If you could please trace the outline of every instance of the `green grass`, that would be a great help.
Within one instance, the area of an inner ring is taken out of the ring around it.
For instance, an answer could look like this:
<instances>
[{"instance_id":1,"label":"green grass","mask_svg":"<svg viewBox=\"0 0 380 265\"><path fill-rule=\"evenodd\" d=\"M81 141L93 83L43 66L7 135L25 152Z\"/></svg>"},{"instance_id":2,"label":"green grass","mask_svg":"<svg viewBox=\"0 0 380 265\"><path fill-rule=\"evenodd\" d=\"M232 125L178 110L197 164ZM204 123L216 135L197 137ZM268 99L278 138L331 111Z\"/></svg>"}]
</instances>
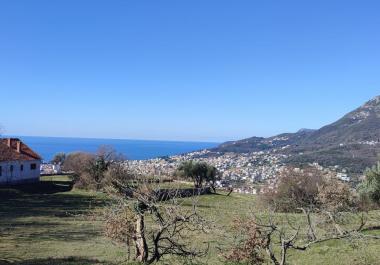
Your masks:
<instances>
[{"instance_id":1,"label":"green grass","mask_svg":"<svg viewBox=\"0 0 380 265\"><path fill-rule=\"evenodd\" d=\"M150 184L151 187L155 189L159 188L162 189L178 189L193 188L194 186L194 184L189 182L184 182L175 181L171 182L167 182L155 183Z\"/></svg>"},{"instance_id":2,"label":"green grass","mask_svg":"<svg viewBox=\"0 0 380 265\"><path fill-rule=\"evenodd\" d=\"M71 181L72 179L73 178L69 175L49 175L45 176L42 176L40 177L40 181Z\"/></svg>"},{"instance_id":3,"label":"green grass","mask_svg":"<svg viewBox=\"0 0 380 265\"><path fill-rule=\"evenodd\" d=\"M10 262L17 264L117 264L124 260L122 248L115 246L102 235L102 222L89 219L89 214L101 209L106 203L105 197L99 194L74 190L70 191L54 193L51 186L45 186L43 182L41 187L35 183L42 191L36 192L37 188L26 190L22 185L16 189L0 189L0 264L6 264ZM62 183L59 183L56 188L60 192Z\"/></svg>"},{"instance_id":4,"label":"green grass","mask_svg":"<svg viewBox=\"0 0 380 265\"><path fill-rule=\"evenodd\" d=\"M52 181L43 177L44 181L33 188L21 186L16 189L0 188L0 264L15 264L19 265L48 264L56 265L121 264L125 261L125 247L114 244L102 235L102 221L98 218L102 210L107 204L107 199L103 194L76 190L67 191L71 188L60 176ZM199 245L203 242L210 242L210 250L208 255L201 261L206 264L223 264L218 247L223 242L222 247L228 247L231 241L231 232L228 227L237 216L244 216L253 211L260 212L256 202L256 196L233 194L228 197L224 195L211 195L201 196L198 202L199 210L215 224L211 233L197 236L193 241L193 245ZM335 265L346 264L380 264L380 242L374 241L353 244L346 241L332 241L322 244L316 245L310 250L303 252L291 252L289 264L331 264ZM380 212L371 212L371 223L380 223ZM178 264L177 259L165 259L161 264ZM190 199L184 199L182 207L191 207ZM299 218L295 214L293 218Z\"/></svg>"}]
</instances>

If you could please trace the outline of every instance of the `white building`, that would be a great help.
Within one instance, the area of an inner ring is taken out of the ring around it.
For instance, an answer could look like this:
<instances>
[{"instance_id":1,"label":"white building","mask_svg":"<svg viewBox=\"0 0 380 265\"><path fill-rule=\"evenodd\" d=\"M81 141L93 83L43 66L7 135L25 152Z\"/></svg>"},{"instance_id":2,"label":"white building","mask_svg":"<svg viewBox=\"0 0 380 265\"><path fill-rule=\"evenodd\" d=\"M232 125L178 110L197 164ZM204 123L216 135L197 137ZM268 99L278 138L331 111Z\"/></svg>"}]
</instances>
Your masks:
<instances>
[{"instance_id":1,"label":"white building","mask_svg":"<svg viewBox=\"0 0 380 265\"><path fill-rule=\"evenodd\" d=\"M348 174L344 173L337 173L337 178L338 178L343 181L349 182L350 180L350 176L349 178Z\"/></svg>"},{"instance_id":2,"label":"white building","mask_svg":"<svg viewBox=\"0 0 380 265\"><path fill-rule=\"evenodd\" d=\"M28 182L32 182L39 181L40 171L41 157L26 145L17 138L6 138L4 139L0 139L0 184L6 184Z\"/></svg>"},{"instance_id":3,"label":"white building","mask_svg":"<svg viewBox=\"0 0 380 265\"><path fill-rule=\"evenodd\" d=\"M60 174L62 173L61 166L60 164L42 163L40 166L40 174L43 175L47 175Z\"/></svg>"}]
</instances>

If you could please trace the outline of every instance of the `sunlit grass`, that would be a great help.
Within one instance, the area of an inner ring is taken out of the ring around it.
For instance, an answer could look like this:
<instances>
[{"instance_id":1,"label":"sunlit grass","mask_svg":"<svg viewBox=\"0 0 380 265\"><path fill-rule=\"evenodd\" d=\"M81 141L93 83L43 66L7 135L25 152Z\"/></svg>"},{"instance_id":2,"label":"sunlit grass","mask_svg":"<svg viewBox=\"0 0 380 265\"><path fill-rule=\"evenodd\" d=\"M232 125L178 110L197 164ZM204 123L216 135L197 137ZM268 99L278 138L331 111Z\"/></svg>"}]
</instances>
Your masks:
<instances>
[{"instance_id":1,"label":"sunlit grass","mask_svg":"<svg viewBox=\"0 0 380 265\"><path fill-rule=\"evenodd\" d=\"M125 246L116 245L103 236L101 212L108 204L105 194L78 190L50 194L28 193L13 189L0 189L0 263L11 262L24 265L29 264L77 265L98 264L123 264L126 258L126 251ZM210 242L210 252L202 261L207 264L223 264L219 249L227 247L231 244L232 236L229 226L238 217L246 217L253 213L264 216L263 209L259 205L255 196L232 193L230 197L224 193L217 195L209 195L201 196L197 199L198 209L200 213L213 223L210 233L195 236L192 242L195 246L200 246L205 242ZM290 264L380 264L380 242L376 241L363 242L337 241L330 241L323 244L316 245L308 251L302 252L292 252L289 260ZM380 222L380 212L371 212L369 223L375 224ZM182 207L192 207L192 198L181 199ZM173 258L163 260L162 264L179 264L179 261ZM290 217L297 221L303 222L299 215L295 214ZM63 179L54 179L54 181L63 181ZM44 181L50 181L44 177Z\"/></svg>"}]
</instances>

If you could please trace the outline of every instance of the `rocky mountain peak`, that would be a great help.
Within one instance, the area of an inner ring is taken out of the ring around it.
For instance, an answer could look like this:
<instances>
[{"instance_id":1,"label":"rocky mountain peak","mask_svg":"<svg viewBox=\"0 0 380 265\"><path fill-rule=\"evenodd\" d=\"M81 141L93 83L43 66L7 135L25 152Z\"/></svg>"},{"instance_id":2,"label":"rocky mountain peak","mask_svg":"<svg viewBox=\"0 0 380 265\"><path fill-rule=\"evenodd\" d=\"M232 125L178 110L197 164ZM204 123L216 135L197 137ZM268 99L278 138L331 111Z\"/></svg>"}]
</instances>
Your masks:
<instances>
[{"instance_id":1,"label":"rocky mountain peak","mask_svg":"<svg viewBox=\"0 0 380 265\"><path fill-rule=\"evenodd\" d=\"M358 108L354 110L335 122L325 126L317 130L308 130L302 129L295 133L287 133L267 138L262 138L254 137L238 141L224 143L211 151L224 153L228 152L243 153L265 151L278 152L291 156L285 162L300 164L317 162L322 165L329 166L341 165L355 172L361 172L378 161L378 154L380 154L380 96L376 96Z\"/></svg>"},{"instance_id":2,"label":"rocky mountain peak","mask_svg":"<svg viewBox=\"0 0 380 265\"><path fill-rule=\"evenodd\" d=\"M374 108L372 107L376 107L379 108L380 106L380 96L377 96L367 102L362 106L362 108L369 109Z\"/></svg>"},{"instance_id":3,"label":"rocky mountain peak","mask_svg":"<svg viewBox=\"0 0 380 265\"><path fill-rule=\"evenodd\" d=\"M297 133L304 133L316 131L315 129L302 128L298 130Z\"/></svg>"},{"instance_id":4,"label":"rocky mountain peak","mask_svg":"<svg viewBox=\"0 0 380 265\"><path fill-rule=\"evenodd\" d=\"M379 119L380 115L380 96L376 96L354 111L348 114L348 117L358 122L361 122L366 119L373 115L377 116Z\"/></svg>"}]
</instances>

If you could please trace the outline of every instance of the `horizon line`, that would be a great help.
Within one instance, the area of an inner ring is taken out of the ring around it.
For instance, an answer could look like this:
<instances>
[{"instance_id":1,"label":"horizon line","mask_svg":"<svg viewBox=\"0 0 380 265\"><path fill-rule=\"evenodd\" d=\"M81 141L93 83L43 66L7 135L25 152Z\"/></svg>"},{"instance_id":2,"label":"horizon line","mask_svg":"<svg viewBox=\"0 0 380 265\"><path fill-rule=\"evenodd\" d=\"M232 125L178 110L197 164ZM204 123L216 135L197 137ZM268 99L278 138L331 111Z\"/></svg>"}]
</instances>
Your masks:
<instances>
[{"instance_id":1,"label":"horizon line","mask_svg":"<svg viewBox=\"0 0 380 265\"><path fill-rule=\"evenodd\" d=\"M43 138L41 137L48 138L60 138L79 139L100 140L115 140L136 141L142 141L163 142L167 142L188 143L203 143L218 144L223 143L227 141L232 141L234 140L216 141L208 141L196 140L198 141L192 140L175 140L155 139L143 139L123 138L116 138L110 137L112 138L96 137L92 137L62 136L53 136L33 135L28 135L8 134L2 134L1 136L0 134L0 138L13 137L17 137L21 138L24 137L28 137Z\"/></svg>"}]
</instances>

